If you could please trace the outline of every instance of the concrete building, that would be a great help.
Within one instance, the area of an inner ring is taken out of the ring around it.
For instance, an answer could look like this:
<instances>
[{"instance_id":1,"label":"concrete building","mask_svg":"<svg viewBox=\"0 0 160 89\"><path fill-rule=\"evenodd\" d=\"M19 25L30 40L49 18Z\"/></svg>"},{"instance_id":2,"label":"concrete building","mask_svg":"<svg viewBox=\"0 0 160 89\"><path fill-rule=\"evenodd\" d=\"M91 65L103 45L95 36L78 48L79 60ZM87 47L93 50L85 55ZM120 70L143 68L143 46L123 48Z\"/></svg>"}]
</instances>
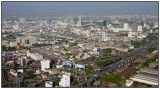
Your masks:
<instances>
[{"instance_id":1,"label":"concrete building","mask_svg":"<svg viewBox=\"0 0 160 89\"><path fill-rule=\"evenodd\" d=\"M62 77L59 83L60 87L70 87L70 77L71 73L63 73Z\"/></svg>"},{"instance_id":2,"label":"concrete building","mask_svg":"<svg viewBox=\"0 0 160 89\"><path fill-rule=\"evenodd\" d=\"M21 66L27 65L26 64L26 59L21 58Z\"/></svg>"},{"instance_id":3,"label":"concrete building","mask_svg":"<svg viewBox=\"0 0 160 89\"><path fill-rule=\"evenodd\" d=\"M84 33L88 38L91 34L90 30L84 30L83 33L84 31L83 35Z\"/></svg>"},{"instance_id":4,"label":"concrete building","mask_svg":"<svg viewBox=\"0 0 160 89\"><path fill-rule=\"evenodd\" d=\"M158 28L158 22L157 20L154 24L155 29L157 26Z\"/></svg>"},{"instance_id":5,"label":"concrete building","mask_svg":"<svg viewBox=\"0 0 160 89\"><path fill-rule=\"evenodd\" d=\"M56 65L56 68L63 68L63 65Z\"/></svg>"},{"instance_id":6,"label":"concrete building","mask_svg":"<svg viewBox=\"0 0 160 89\"><path fill-rule=\"evenodd\" d=\"M158 75L158 71L156 69L148 68L144 68L140 69L141 72L146 73Z\"/></svg>"},{"instance_id":7,"label":"concrete building","mask_svg":"<svg viewBox=\"0 0 160 89\"><path fill-rule=\"evenodd\" d=\"M142 32L143 30L141 25L139 25L138 27L137 25L137 30L138 32Z\"/></svg>"},{"instance_id":8,"label":"concrete building","mask_svg":"<svg viewBox=\"0 0 160 89\"><path fill-rule=\"evenodd\" d=\"M146 84L151 85L158 85L158 70L149 68L144 68L140 69L140 72L132 77L130 78L134 81L135 81Z\"/></svg>"},{"instance_id":9,"label":"concrete building","mask_svg":"<svg viewBox=\"0 0 160 89\"><path fill-rule=\"evenodd\" d=\"M13 75L14 76L18 76L18 72L17 74L16 70L12 69L10 69L9 73Z\"/></svg>"},{"instance_id":10,"label":"concrete building","mask_svg":"<svg viewBox=\"0 0 160 89\"><path fill-rule=\"evenodd\" d=\"M10 45L9 41L5 40L2 40L2 45L6 46L7 47L11 46Z\"/></svg>"},{"instance_id":11,"label":"concrete building","mask_svg":"<svg viewBox=\"0 0 160 89\"><path fill-rule=\"evenodd\" d=\"M41 73L40 69L37 69L35 73L35 74L39 75L37 74L41 74Z\"/></svg>"},{"instance_id":12,"label":"concrete building","mask_svg":"<svg viewBox=\"0 0 160 89\"><path fill-rule=\"evenodd\" d=\"M63 67L72 67L73 64L72 61L64 59L63 58L62 63Z\"/></svg>"},{"instance_id":13,"label":"concrete building","mask_svg":"<svg viewBox=\"0 0 160 89\"><path fill-rule=\"evenodd\" d=\"M35 60L42 60L43 58L43 56L37 53L32 53L30 57Z\"/></svg>"},{"instance_id":14,"label":"concrete building","mask_svg":"<svg viewBox=\"0 0 160 89\"><path fill-rule=\"evenodd\" d=\"M27 52L27 56L37 61L38 60L42 60L43 59L43 55L41 55L37 53L32 53L28 51Z\"/></svg>"},{"instance_id":15,"label":"concrete building","mask_svg":"<svg viewBox=\"0 0 160 89\"><path fill-rule=\"evenodd\" d=\"M158 67L158 62L153 62L149 64L150 69L151 68L155 68Z\"/></svg>"},{"instance_id":16,"label":"concrete building","mask_svg":"<svg viewBox=\"0 0 160 89\"><path fill-rule=\"evenodd\" d=\"M45 87L53 87L53 81L46 81L45 83Z\"/></svg>"},{"instance_id":17,"label":"concrete building","mask_svg":"<svg viewBox=\"0 0 160 89\"><path fill-rule=\"evenodd\" d=\"M18 69L17 72L23 73L24 71L24 69Z\"/></svg>"},{"instance_id":18,"label":"concrete building","mask_svg":"<svg viewBox=\"0 0 160 89\"><path fill-rule=\"evenodd\" d=\"M82 20L81 22L81 17L79 15L78 20L77 26L81 26Z\"/></svg>"},{"instance_id":19,"label":"concrete building","mask_svg":"<svg viewBox=\"0 0 160 89\"><path fill-rule=\"evenodd\" d=\"M20 20L21 23L24 23L25 22L25 18L23 17L21 17Z\"/></svg>"},{"instance_id":20,"label":"concrete building","mask_svg":"<svg viewBox=\"0 0 160 89\"><path fill-rule=\"evenodd\" d=\"M85 69L85 65L81 64L75 64L75 68L84 69Z\"/></svg>"},{"instance_id":21,"label":"concrete building","mask_svg":"<svg viewBox=\"0 0 160 89\"><path fill-rule=\"evenodd\" d=\"M128 35L128 37L133 38L138 36L138 33L136 32L129 32Z\"/></svg>"},{"instance_id":22,"label":"concrete building","mask_svg":"<svg viewBox=\"0 0 160 89\"><path fill-rule=\"evenodd\" d=\"M45 60L41 60L41 70L45 72L49 69L50 69L51 66L50 65L51 61L47 59L43 59Z\"/></svg>"},{"instance_id":23,"label":"concrete building","mask_svg":"<svg viewBox=\"0 0 160 89\"><path fill-rule=\"evenodd\" d=\"M102 49L100 48L94 48L93 50L94 54L97 54L95 55L99 54Z\"/></svg>"},{"instance_id":24,"label":"concrete building","mask_svg":"<svg viewBox=\"0 0 160 89\"><path fill-rule=\"evenodd\" d=\"M35 37L31 36L20 36L22 37L17 37L16 40L16 42L20 44L20 45L25 47L32 46L34 44L36 44L37 40Z\"/></svg>"},{"instance_id":25,"label":"concrete building","mask_svg":"<svg viewBox=\"0 0 160 89\"><path fill-rule=\"evenodd\" d=\"M102 39L105 40L106 40L107 34L106 36L106 32L102 32Z\"/></svg>"},{"instance_id":26,"label":"concrete building","mask_svg":"<svg viewBox=\"0 0 160 89\"><path fill-rule=\"evenodd\" d=\"M134 46L131 46L128 48L133 49L134 49Z\"/></svg>"},{"instance_id":27,"label":"concrete building","mask_svg":"<svg viewBox=\"0 0 160 89\"><path fill-rule=\"evenodd\" d=\"M134 81L138 81L136 82L144 83L150 85L158 85L158 77L156 77L149 75L143 74L139 73L141 74L137 74L132 78L130 78Z\"/></svg>"},{"instance_id":28,"label":"concrete building","mask_svg":"<svg viewBox=\"0 0 160 89\"><path fill-rule=\"evenodd\" d=\"M128 88L129 87L133 84L133 81L131 80L126 80L125 84Z\"/></svg>"},{"instance_id":29,"label":"concrete building","mask_svg":"<svg viewBox=\"0 0 160 89\"><path fill-rule=\"evenodd\" d=\"M83 53L83 54L82 58L85 59L90 57L92 56L87 53Z\"/></svg>"},{"instance_id":30,"label":"concrete building","mask_svg":"<svg viewBox=\"0 0 160 89\"><path fill-rule=\"evenodd\" d=\"M103 20L103 25L104 27L108 27L109 26L109 22L107 20Z\"/></svg>"},{"instance_id":31,"label":"concrete building","mask_svg":"<svg viewBox=\"0 0 160 89\"><path fill-rule=\"evenodd\" d=\"M123 29L126 31L129 31L130 27L129 29L129 24L128 23L124 23L123 25Z\"/></svg>"},{"instance_id":32,"label":"concrete building","mask_svg":"<svg viewBox=\"0 0 160 89\"><path fill-rule=\"evenodd\" d=\"M16 47L17 46L17 42L10 42L10 47Z\"/></svg>"}]
</instances>

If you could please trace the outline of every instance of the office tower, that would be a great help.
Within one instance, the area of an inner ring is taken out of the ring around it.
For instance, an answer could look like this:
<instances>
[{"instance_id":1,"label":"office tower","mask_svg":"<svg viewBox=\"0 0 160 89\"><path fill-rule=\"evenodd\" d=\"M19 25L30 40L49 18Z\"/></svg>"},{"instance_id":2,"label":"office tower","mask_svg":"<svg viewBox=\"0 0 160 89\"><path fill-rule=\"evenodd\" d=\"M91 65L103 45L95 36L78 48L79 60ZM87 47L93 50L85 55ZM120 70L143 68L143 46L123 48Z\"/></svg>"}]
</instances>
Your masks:
<instances>
[{"instance_id":1,"label":"office tower","mask_svg":"<svg viewBox=\"0 0 160 89\"><path fill-rule=\"evenodd\" d=\"M79 15L77 26L81 26L81 17Z\"/></svg>"}]
</instances>

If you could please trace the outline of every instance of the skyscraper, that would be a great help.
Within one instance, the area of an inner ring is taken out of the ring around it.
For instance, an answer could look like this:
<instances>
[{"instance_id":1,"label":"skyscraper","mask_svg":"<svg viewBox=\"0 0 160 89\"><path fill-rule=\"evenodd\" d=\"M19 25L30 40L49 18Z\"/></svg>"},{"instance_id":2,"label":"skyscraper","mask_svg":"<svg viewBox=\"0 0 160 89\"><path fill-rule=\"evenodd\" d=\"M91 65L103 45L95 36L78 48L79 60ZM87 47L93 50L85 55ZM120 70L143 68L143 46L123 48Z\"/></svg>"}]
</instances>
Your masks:
<instances>
[{"instance_id":1,"label":"skyscraper","mask_svg":"<svg viewBox=\"0 0 160 89\"><path fill-rule=\"evenodd\" d=\"M103 20L103 25L104 27L108 27L109 24L107 20Z\"/></svg>"},{"instance_id":2,"label":"skyscraper","mask_svg":"<svg viewBox=\"0 0 160 89\"><path fill-rule=\"evenodd\" d=\"M81 17L79 15L78 20L77 26L81 26Z\"/></svg>"},{"instance_id":3,"label":"skyscraper","mask_svg":"<svg viewBox=\"0 0 160 89\"><path fill-rule=\"evenodd\" d=\"M124 23L123 27L125 31L129 31L129 24L128 23Z\"/></svg>"}]
</instances>

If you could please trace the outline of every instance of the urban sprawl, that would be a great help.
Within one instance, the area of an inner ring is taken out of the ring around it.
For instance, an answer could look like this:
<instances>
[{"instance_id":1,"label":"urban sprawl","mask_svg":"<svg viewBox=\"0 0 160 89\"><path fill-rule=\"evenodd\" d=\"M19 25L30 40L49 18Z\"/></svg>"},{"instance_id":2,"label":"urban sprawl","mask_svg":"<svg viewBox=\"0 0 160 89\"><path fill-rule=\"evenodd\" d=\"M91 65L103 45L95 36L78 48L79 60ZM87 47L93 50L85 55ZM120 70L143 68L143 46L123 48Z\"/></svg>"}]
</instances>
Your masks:
<instances>
[{"instance_id":1,"label":"urban sprawl","mask_svg":"<svg viewBox=\"0 0 160 89\"><path fill-rule=\"evenodd\" d=\"M39 17L8 17L2 18L2 31L1 29L2 37L2 61L2 87L133 87L158 87L158 30L159 32L158 23L158 17L149 15L118 15L116 16L69 16Z\"/></svg>"}]
</instances>

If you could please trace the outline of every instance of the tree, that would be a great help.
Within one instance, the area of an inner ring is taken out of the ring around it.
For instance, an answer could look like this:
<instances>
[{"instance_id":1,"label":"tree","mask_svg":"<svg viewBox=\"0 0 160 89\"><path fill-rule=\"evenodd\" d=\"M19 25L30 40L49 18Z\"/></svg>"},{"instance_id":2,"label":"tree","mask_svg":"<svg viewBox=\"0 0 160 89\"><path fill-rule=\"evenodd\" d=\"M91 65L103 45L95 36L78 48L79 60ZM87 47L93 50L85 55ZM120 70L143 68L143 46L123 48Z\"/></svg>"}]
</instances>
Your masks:
<instances>
[{"instance_id":1,"label":"tree","mask_svg":"<svg viewBox=\"0 0 160 89\"><path fill-rule=\"evenodd\" d=\"M89 65L87 65L85 69L85 72L87 75L92 73L93 71L94 73L93 66Z\"/></svg>"},{"instance_id":2,"label":"tree","mask_svg":"<svg viewBox=\"0 0 160 89\"><path fill-rule=\"evenodd\" d=\"M114 62L110 60L105 60L107 61L99 62L96 63L98 67L104 67Z\"/></svg>"},{"instance_id":3,"label":"tree","mask_svg":"<svg viewBox=\"0 0 160 89\"><path fill-rule=\"evenodd\" d=\"M29 71L25 73L24 79L32 79L36 77L37 75L34 74L34 71Z\"/></svg>"},{"instance_id":4,"label":"tree","mask_svg":"<svg viewBox=\"0 0 160 89\"><path fill-rule=\"evenodd\" d=\"M121 74L117 72L118 73L111 73L104 75L101 77L101 81L105 82L109 82L114 83L120 85L122 85L125 81L122 77L122 75Z\"/></svg>"}]
</instances>

